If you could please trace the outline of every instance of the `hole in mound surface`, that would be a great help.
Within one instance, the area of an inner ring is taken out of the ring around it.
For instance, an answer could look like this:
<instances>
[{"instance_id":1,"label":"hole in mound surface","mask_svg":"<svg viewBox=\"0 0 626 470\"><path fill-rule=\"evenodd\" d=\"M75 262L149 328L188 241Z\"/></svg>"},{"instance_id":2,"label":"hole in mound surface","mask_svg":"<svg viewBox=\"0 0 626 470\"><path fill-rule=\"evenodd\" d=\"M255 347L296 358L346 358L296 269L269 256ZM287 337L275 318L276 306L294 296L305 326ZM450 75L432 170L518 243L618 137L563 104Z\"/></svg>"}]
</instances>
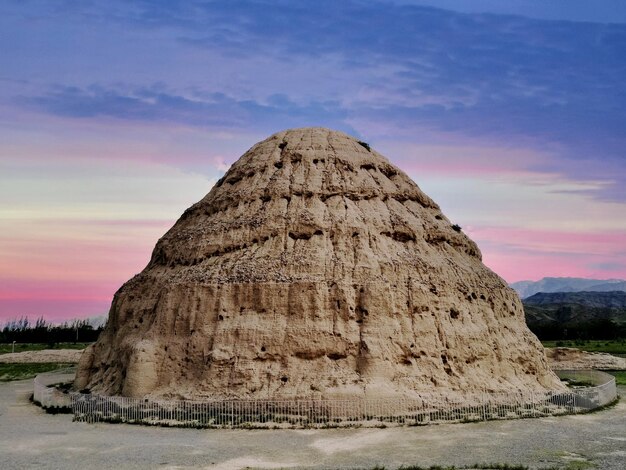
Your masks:
<instances>
[{"instance_id":1,"label":"hole in mound surface","mask_svg":"<svg viewBox=\"0 0 626 470\"><path fill-rule=\"evenodd\" d=\"M309 240L312 236L312 234L306 233L301 233L289 232L288 236L292 239L295 240ZM318 235L317 231L314 235Z\"/></svg>"},{"instance_id":2,"label":"hole in mound surface","mask_svg":"<svg viewBox=\"0 0 626 470\"><path fill-rule=\"evenodd\" d=\"M393 239L394 240L399 242L406 243L410 241L415 241L416 239L415 235L409 233L396 231L392 232L385 231L380 233L383 235Z\"/></svg>"},{"instance_id":3,"label":"hole in mound surface","mask_svg":"<svg viewBox=\"0 0 626 470\"><path fill-rule=\"evenodd\" d=\"M262 346L261 349L262 352L265 352L266 350L265 346Z\"/></svg>"},{"instance_id":4,"label":"hole in mound surface","mask_svg":"<svg viewBox=\"0 0 626 470\"><path fill-rule=\"evenodd\" d=\"M367 316L369 313L367 309L360 307L362 306L357 306L356 309L356 313L361 317Z\"/></svg>"},{"instance_id":5,"label":"hole in mound surface","mask_svg":"<svg viewBox=\"0 0 626 470\"><path fill-rule=\"evenodd\" d=\"M283 163L281 162L278 162L274 163L274 165L277 169L281 169L283 167Z\"/></svg>"},{"instance_id":6,"label":"hole in mound surface","mask_svg":"<svg viewBox=\"0 0 626 470\"><path fill-rule=\"evenodd\" d=\"M379 167L379 171L384 174L387 178L390 178L396 175L397 175L397 173L392 167L388 166L384 167Z\"/></svg>"},{"instance_id":7,"label":"hole in mound surface","mask_svg":"<svg viewBox=\"0 0 626 470\"><path fill-rule=\"evenodd\" d=\"M230 178L226 181L226 182L231 185L233 185L242 180L242 176L235 176Z\"/></svg>"},{"instance_id":8,"label":"hole in mound surface","mask_svg":"<svg viewBox=\"0 0 626 470\"><path fill-rule=\"evenodd\" d=\"M338 360L343 359L347 357L347 355L342 353L330 353L326 356L330 359L333 360Z\"/></svg>"},{"instance_id":9,"label":"hole in mound surface","mask_svg":"<svg viewBox=\"0 0 626 470\"><path fill-rule=\"evenodd\" d=\"M281 142L278 147L282 150L287 146L287 142Z\"/></svg>"},{"instance_id":10,"label":"hole in mound surface","mask_svg":"<svg viewBox=\"0 0 626 470\"><path fill-rule=\"evenodd\" d=\"M286 383L288 381L288 377L287 376L283 376L279 379L284 383Z\"/></svg>"}]
</instances>

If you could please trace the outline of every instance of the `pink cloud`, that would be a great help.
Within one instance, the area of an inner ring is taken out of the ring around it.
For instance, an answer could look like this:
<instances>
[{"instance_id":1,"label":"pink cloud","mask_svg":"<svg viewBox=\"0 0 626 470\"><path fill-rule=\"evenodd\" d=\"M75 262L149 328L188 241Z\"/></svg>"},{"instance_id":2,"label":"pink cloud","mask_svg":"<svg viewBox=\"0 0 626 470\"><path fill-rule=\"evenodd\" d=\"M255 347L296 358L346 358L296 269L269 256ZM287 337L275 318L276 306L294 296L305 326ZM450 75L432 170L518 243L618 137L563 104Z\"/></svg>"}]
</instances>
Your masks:
<instances>
[{"instance_id":1,"label":"pink cloud","mask_svg":"<svg viewBox=\"0 0 626 470\"><path fill-rule=\"evenodd\" d=\"M478 243L482 250L485 264L509 282L528 279L538 279L548 276L568 276L594 278L605 278L609 277L626 278L626 233L622 232L599 233L591 232L575 232L535 230L521 228L489 227L468 227L465 232Z\"/></svg>"},{"instance_id":2,"label":"pink cloud","mask_svg":"<svg viewBox=\"0 0 626 470\"><path fill-rule=\"evenodd\" d=\"M52 319L89 316L106 312L116 290L128 279L143 269L150 259L151 251L158 238L172 225L173 221L156 220L54 220L29 221L12 226L12 234L0 235L0 319L13 318L20 315L40 315Z\"/></svg>"},{"instance_id":3,"label":"pink cloud","mask_svg":"<svg viewBox=\"0 0 626 470\"><path fill-rule=\"evenodd\" d=\"M465 137L461 141L453 135L445 134L428 135L424 143L420 144L404 141L381 141L377 149L392 159L393 163L401 167L404 171L417 176L423 174L476 176L485 175L533 175L528 169L532 166L539 164L552 154L539 152L529 148L514 148L503 146L487 145L482 141Z\"/></svg>"},{"instance_id":4,"label":"pink cloud","mask_svg":"<svg viewBox=\"0 0 626 470\"><path fill-rule=\"evenodd\" d=\"M123 122L113 119L80 120L57 116L51 117L22 110L12 116L17 125L29 127L27 132L15 132L16 129L0 130L0 155L6 156L6 163L22 166L36 166L54 161L55 165L64 164L89 164L96 161L118 164L126 162L134 162L142 164L160 163L182 168L224 171L220 165L236 159L249 144L259 141L263 136L240 132L235 133L154 122L148 124L137 121L128 120Z\"/></svg>"},{"instance_id":5,"label":"pink cloud","mask_svg":"<svg viewBox=\"0 0 626 470\"><path fill-rule=\"evenodd\" d=\"M53 300L110 300L113 294L121 285L119 281L115 279L104 281L89 281L78 279L72 279L64 280L56 279L48 280L26 279L13 279L0 277L0 300L50 299Z\"/></svg>"},{"instance_id":6,"label":"pink cloud","mask_svg":"<svg viewBox=\"0 0 626 470\"><path fill-rule=\"evenodd\" d=\"M0 324L9 320L26 316L32 321L42 316L49 321L62 321L77 318L83 318L100 315L107 314L112 299L101 300L95 299L61 299L33 298L31 299L0 299Z\"/></svg>"}]
</instances>

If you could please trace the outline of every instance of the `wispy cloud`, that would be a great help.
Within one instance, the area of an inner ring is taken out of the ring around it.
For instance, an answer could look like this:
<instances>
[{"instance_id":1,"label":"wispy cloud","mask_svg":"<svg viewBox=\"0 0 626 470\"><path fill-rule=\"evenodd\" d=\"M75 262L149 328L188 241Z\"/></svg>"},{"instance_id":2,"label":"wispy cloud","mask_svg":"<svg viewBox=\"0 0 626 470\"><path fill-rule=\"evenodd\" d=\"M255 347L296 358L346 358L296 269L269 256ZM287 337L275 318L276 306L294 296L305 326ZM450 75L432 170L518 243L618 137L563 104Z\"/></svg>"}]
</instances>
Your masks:
<instances>
[{"instance_id":1,"label":"wispy cloud","mask_svg":"<svg viewBox=\"0 0 626 470\"><path fill-rule=\"evenodd\" d=\"M157 40L168 47L165 60L174 61L174 51L188 58L189 70L207 76L208 89L192 84L183 76L162 86L108 84L105 76L100 85L62 86L24 97L20 102L54 115L78 118L112 118L150 122L163 122L222 129L252 129L265 132L307 125L323 125L374 138L412 139L417 128L429 130L552 151L553 158L527 165L529 170L559 172L574 178L611 176L615 183L594 194L608 199L625 200L618 188L626 184L623 151L626 146L626 93L622 77L626 76L626 25L537 20L516 16L461 13L402 3L325 0L304 5L295 1L241 1L233 2L153 1L76 3L46 10L53 18L64 14L64 21L86 21L101 31L107 24L132 26L141 41ZM290 79L306 80L306 85L296 87ZM384 129L384 135L376 135L377 129ZM204 59L210 67L201 68Z\"/></svg>"},{"instance_id":2,"label":"wispy cloud","mask_svg":"<svg viewBox=\"0 0 626 470\"><path fill-rule=\"evenodd\" d=\"M6 290L0 313L66 308L99 314L110 291L142 267L155 240L185 207L203 196L220 173L251 144L282 128L317 125L339 129L366 140L408 172L481 246L487 262L509 280L546 275L622 275L626 270L620 239L626 218L626 86L626 24L608 24L608 19L624 20L624 7L607 8L615 0L571 1L567 13L538 0L506 2L427 1L450 9L423 6L419 0L294 2L290 0L96 0L86 1L7 0L0 3L0 230L0 262L6 286L18 278L24 287L11 283L13 293L33 293L30 298L14 297ZM72 294L76 289L92 294L91 300ZM52 295L57 288L67 302Z\"/></svg>"},{"instance_id":3,"label":"wispy cloud","mask_svg":"<svg viewBox=\"0 0 626 470\"><path fill-rule=\"evenodd\" d=\"M149 122L160 122L221 129L248 129L254 126L259 131L272 132L276 130L276 126L288 121L295 127L319 123L330 127L341 128L354 132L345 123L346 111L340 108L337 102L317 102L300 105L290 100L287 96L278 94L270 96L262 102L251 100L239 100L220 93L205 94L201 96L188 96L147 87L125 90L92 86L87 88L67 87L58 87L41 96L17 98L20 102L58 116L77 118L113 118L127 120Z\"/></svg>"},{"instance_id":4,"label":"wispy cloud","mask_svg":"<svg viewBox=\"0 0 626 470\"><path fill-rule=\"evenodd\" d=\"M622 242L626 237L626 232L602 232L572 233L567 231L545 230L531 230L515 227L489 227L473 227L470 234L483 249L485 263L510 282L526 279L539 279L546 276L569 276L599 278L623 276L626 271L626 251Z\"/></svg>"}]
</instances>

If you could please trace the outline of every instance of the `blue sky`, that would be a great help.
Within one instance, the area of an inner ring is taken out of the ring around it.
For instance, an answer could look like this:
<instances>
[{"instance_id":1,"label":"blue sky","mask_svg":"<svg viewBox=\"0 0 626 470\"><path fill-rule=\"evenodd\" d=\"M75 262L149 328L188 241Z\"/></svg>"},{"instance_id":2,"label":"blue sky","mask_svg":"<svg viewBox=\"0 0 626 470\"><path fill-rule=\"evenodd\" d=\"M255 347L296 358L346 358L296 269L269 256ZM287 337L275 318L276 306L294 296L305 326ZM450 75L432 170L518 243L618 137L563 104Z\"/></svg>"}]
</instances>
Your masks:
<instances>
[{"instance_id":1,"label":"blue sky","mask_svg":"<svg viewBox=\"0 0 626 470\"><path fill-rule=\"evenodd\" d=\"M5 1L0 6L0 187L0 222L6 249L0 248L0 280L13 287L0 293L0 312L41 310L51 303L50 293L76 290L74 271L93 283L75 304L79 314L93 296L93 309L104 309L113 288L143 267L156 240L186 207L203 196L231 162L257 141L285 128L318 125L342 130L368 141L404 170L480 243L486 262L509 281L544 275L626 276L626 157L626 3L618 1L353 1L64 1ZM103 254L120 244L133 249L116 264ZM86 268L102 257L109 259L99 273ZM67 253L60 248L84 243L84 249ZM29 259L30 268L14 268ZM43 292L34 300L27 292Z\"/></svg>"}]
</instances>

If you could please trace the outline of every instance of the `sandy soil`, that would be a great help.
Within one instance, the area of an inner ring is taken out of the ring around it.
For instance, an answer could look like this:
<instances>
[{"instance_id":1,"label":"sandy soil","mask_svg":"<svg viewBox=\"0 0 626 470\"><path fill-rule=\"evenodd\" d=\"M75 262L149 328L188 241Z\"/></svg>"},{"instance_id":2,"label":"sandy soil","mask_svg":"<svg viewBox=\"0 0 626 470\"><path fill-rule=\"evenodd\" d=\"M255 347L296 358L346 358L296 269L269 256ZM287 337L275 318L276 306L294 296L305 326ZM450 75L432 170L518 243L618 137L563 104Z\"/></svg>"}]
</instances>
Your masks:
<instances>
[{"instance_id":1,"label":"sandy soil","mask_svg":"<svg viewBox=\"0 0 626 470\"><path fill-rule=\"evenodd\" d=\"M620 387L622 401L612 408L591 414L547 418L429 426L373 429L257 430L205 430L113 424L93 424L73 422L71 415L48 415L28 401L33 385L31 380L0 384L0 469L42 468L83 469L135 469L152 468L175 469L202 468L213 470L235 470L249 467L271 469L280 468L315 470L371 468L381 465L394 470L403 465L452 465L468 467L477 462L524 464L535 470L557 465L562 469L574 462L581 469L623 470L626 456L626 403L623 398L626 388Z\"/></svg>"},{"instance_id":2,"label":"sandy soil","mask_svg":"<svg viewBox=\"0 0 626 470\"><path fill-rule=\"evenodd\" d=\"M571 369L575 370L586 369L613 370L626 370L626 358L619 357L604 353L594 353L582 351L574 348L546 348L546 353L551 368L556 369Z\"/></svg>"},{"instance_id":3,"label":"sandy soil","mask_svg":"<svg viewBox=\"0 0 626 470\"><path fill-rule=\"evenodd\" d=\"M9 353L0 355L0 363L78 363L83 350L63 349L45 349L47 350L33 351L27 351L16 353Z\"/></svg>"}]
</instances>

